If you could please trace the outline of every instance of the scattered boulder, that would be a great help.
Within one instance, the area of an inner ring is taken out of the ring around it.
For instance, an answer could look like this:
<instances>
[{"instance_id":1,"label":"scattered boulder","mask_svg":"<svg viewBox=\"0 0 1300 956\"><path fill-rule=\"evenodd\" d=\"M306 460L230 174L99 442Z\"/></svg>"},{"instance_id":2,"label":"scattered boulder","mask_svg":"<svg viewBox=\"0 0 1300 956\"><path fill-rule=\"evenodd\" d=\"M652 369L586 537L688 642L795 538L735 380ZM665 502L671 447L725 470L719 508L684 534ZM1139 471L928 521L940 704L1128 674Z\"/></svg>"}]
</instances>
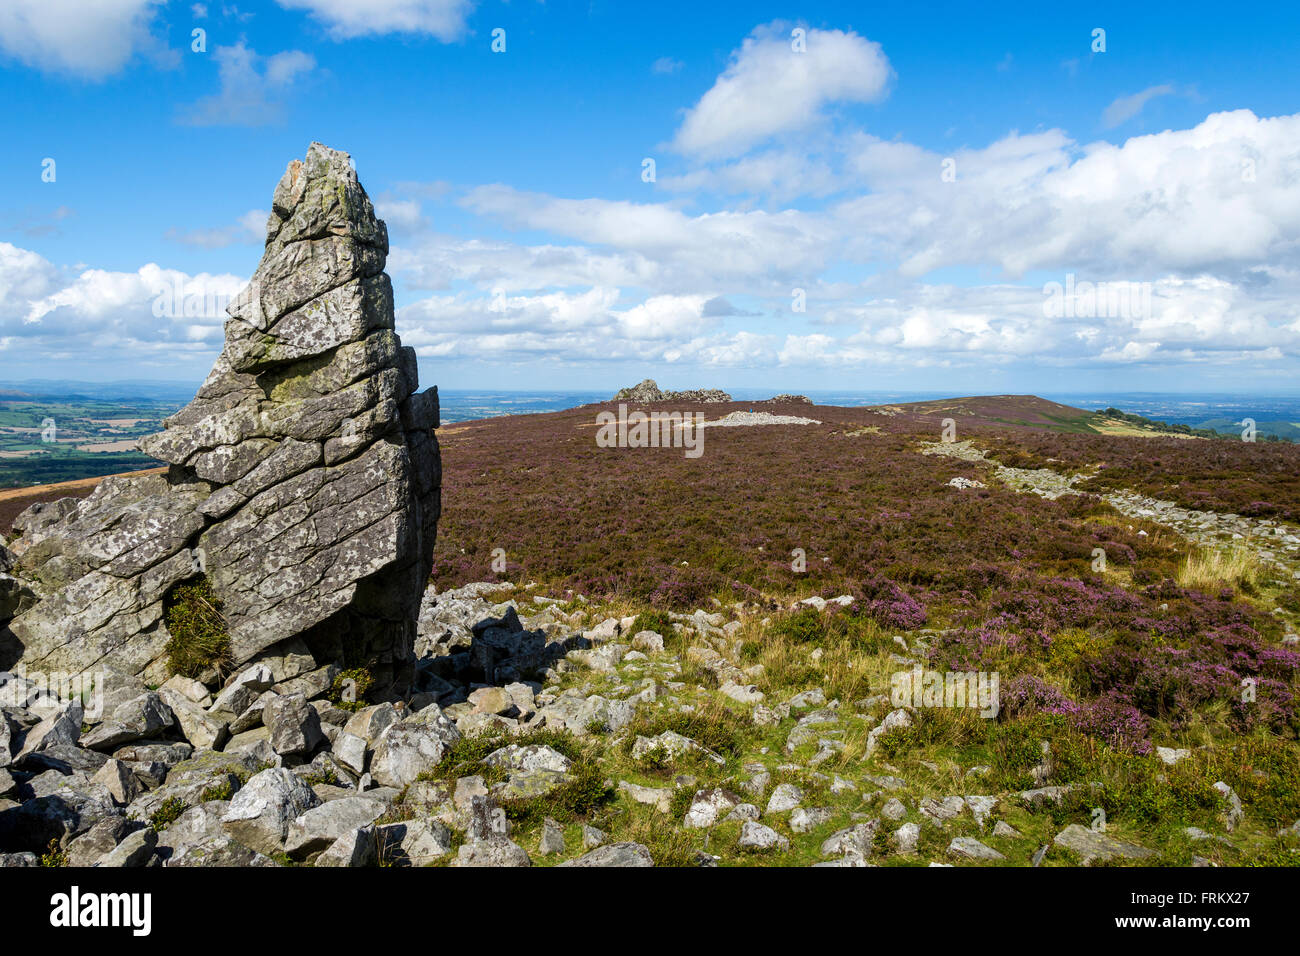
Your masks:
<instances>
[{"instance_id":1,"label":"scattered boulder","mask_svg":"<svg viewBox=\"0 0 1300 956\"><path fill-rule=\"evenodd\" d=\"M318 714L301 694L285 696L272 696L263 706L263 720L270 733L270 743L275 752L283 756L295 756L307 754L314 750L324 739Z\"/></svg>"},{"instance_id":2,"label":"scattered boulder","mask_svg":"<svg viewBox=\"0 0 1300 956\"><path fill-rule=\"evenodd\" d=\"M377 831L375 825L366 825L348 831L316 858L314 865L318 867L357 867L376 866L379 861L379 847Z\"/></svg>"},{"instance_id":3,"label":"scattered boulder","mask_svg":"<svg viewBox=\"0 0 1300 956\"><path fill-rule=\"evenodd\" d=\"M526 852L506 836L494 836L490 838L478 840L462 845L458 851L457 859L450 864L457 867L525 867L533 865Z\"/></svg>"},{"instance_id":4,"label":"scattered boulder","mask_svg":"<svg viewBox=\"0 0 1300 956\"><path fill-rule=\"evenodd\" d=\"M722 788L716 788L709 790L701 790L696 793L686 814L684 824L688 828L706 828L711 827L742 802L740 797Z\"/></svg>"},{"instance_id":5,"label":"scattered boulder","mask_svg":"<svg viewBox=\"0 0 1300 956\"><path fill-rule=\"evenodd\" d=\"M789 840L768 826L752 821L746 821L742 826L738 844L742 848L760 851L778 850L783 852L789 850L790 846Z\"/></svg>"},{"instance_id":6,"label":"scattered boulder","mask_svg":"<svg viewBox=\"0 0 1300 956\"><path fill-rule=\"evenodd\" d=\"M308 785L287 769L271 768L256 774L235 795L222 819L223 826L230 837L245 846L269 856L282 852L292 822L320 803L319 799Z\"/></svg>"},{"instance_id":7,"label":"scattered boulder","mask_svg":"<svg viewBox=\"0 0 1300 956\"><path fill-rule=\"evenodd\" d=\"M304 858L328 848L351 831L371 824L387 810L387 804L383 801L361 796L331 800L310 809L289 823L283 850L292 857Z\"/></svg>"},{"instance_id":8,"label":"scattered boulder","mask_svg":"<svg viewBox=\"0 0 1300 956\"><path fill-rule=\"evenodd\" d=\"M973 837L956 837L950 843L948 849L949 853L977 860L1001 860L1005 859L1004 855L989 847Z\"/></svg>"},{"instance_id":9,"label":"scattered boulder","mask_svg":"<svg viewBox=\"0 0 1300 956\"><path fill-rule=\"evenodd\" d=\"M381 736L372 755L369 772L376 783L400 789L415 781L419 774L431 769L440 762L447 748L462 738L456 724L445 717L441 716L434 721L418 723L409 721L397 723L388 727Z\"/></svg>"},{"instance_id":10,"label":"scattered boulder","mask_svg":"<svg viewBox=\"0 0 1300 956\"><path fill-rule=\"evenodd\" d=\"M575 859L559 864L561 866L584 867L653 867L655 864L648 848L641 844L633 842L624 842L601 846Z\"/></svg>"},{"instance_id":11,"label":"scattered boulder","mask_svg":"<svg viewBox=\"0 0 1300 956\"><path fill-rule=\"evenodd\" d=\"M1073 851L1081 857L1085 866L1095 861L1105 862L1117 858L1140 859L1154 855L1154 851L1132 844L1121 841L1104 833L1087 828L1079 824L1071 824L1057 834L1053 841L1057 845Z\"/></svg>"}]
</instances>

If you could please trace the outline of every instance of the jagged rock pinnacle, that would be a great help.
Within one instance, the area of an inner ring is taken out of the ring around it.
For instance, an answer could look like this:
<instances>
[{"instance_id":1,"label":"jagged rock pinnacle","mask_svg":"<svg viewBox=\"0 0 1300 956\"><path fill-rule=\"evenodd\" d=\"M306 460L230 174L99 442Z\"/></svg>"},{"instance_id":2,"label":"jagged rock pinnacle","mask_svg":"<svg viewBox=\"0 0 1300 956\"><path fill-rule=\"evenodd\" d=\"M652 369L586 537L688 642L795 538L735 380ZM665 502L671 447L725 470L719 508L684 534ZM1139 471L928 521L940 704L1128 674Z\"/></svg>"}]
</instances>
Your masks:
<instances>
[{"instance_id":1,"label":"jagged rock pinnacle","mask_svg":"<svg viewBox=\"0 0 1300 956\"><path fill-rule=\"evenodd\" d=\"M273 193L265 250L251 282L229 307L224 349L192 402L165 422L163 431L140 441L141 450L172 465L166 477L110 478L75 508L34 508L14 524L23 535L11 546L44 587L41 602L12 621L27 666L81 673L104 662L134 673L159 672L168 635L163 619L163 597L173 585L203 574L222 604L236 664L283 640L300 636L324 658L361 660L371 665L381 683L402 684L409 659L420 601L430 570L440 502L437 389L419 394L414 350L402 347L395 332L391 284L384 270L388 240L347 154L313 142L304 160L291 162Z\"/></svg>"}]
</instances>

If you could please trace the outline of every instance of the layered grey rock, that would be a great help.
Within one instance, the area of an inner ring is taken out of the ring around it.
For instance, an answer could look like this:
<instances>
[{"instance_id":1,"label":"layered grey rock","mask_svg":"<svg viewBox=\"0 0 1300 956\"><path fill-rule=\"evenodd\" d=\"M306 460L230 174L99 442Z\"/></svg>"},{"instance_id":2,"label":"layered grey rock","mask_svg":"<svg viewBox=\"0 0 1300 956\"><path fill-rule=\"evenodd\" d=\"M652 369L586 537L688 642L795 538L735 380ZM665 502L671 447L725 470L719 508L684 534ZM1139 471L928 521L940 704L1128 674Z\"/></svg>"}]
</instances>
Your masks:
<instances>
[{"instance_id":1,"label":"layered grey rock","mask_svg":"<svg viewBox=\"0 0 1300 956\"><path fill-rule=\"evenodd\" d=\"M430 572L440 500L440 458L434 431L439 417L436 389L418 393L415 350L403 347L394 331L392 288L384 269L389 240L346 154L313 142L304 161L293 160L275 189L263 257L248 287L230 304L224 349L192 402L139 444L142 451L171 465L166 475L109 477L87 499L35 505L14 522L19 537L8 545L30 575L36 606L9 601L19 613L8 625L29 670L87 673L109 662L125 673L164 678L165 606L173 586L204 575L221 605L236 666L285 641L325 659L366 661L381 693L408 686L420 599ZM230 721L244 702L236 691L218 716Z\"/></svg>"}]
</instances>

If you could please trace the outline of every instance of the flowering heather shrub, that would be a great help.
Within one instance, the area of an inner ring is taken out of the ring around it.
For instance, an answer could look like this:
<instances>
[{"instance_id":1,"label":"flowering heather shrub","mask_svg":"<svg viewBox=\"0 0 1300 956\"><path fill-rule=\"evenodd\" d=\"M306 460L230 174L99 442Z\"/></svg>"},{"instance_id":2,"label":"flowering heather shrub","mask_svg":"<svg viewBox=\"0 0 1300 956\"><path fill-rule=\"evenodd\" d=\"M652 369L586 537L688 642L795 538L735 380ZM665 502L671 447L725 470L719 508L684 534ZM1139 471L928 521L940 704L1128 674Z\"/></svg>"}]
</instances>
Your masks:
<instances>
[{"instance_id":1,"label":"flowering heather shrub","mask_svg":"<svg viewBox=\"0 0 1300 956\"><path fill-rule=\"evenodd\" d=\"M963 491L946 486L954 475L984 475L985 465L918 454L917 443L939 438L941 416L879 416L862 410L817 408L818 426L709 429L701 458L687 460L679 449L598 449L594 440L595 406L564 412L456 424L442 431L444 484L433 580L438 589L494 578L534 582L556 594L571 589L594 600L621 598L667 611L709 607L711 597L775 611L804 596L852 594L854 606L798 615L811 641L848 644L869 654L884 650L880 632L936 628L929 656L937 667L1002 670L1010 708L1075 723L1119 747L1139 747L1149 719L1178 724L1208 705L1227 711L1237 727L1295 732L1296 653L1273 647L1279 623L1231 594L1186 590L1175 582L1182 555L1165 535L1138 536L1139 522L1121 517L1095 496L1065 496L1053 502L999 486ZM1070 464L1150 469L1152 482L1179 481L1189 446L1211 451L1244 476L1261 461L1290 461L1283 446L1036 432L961 420L962 436L1028 449L1062 471ZM1241 501L1282 501L1298 485L1267 469L1257 477L1271 489ZM1010 681L1018 673L1070 677L1074 701L1055 690ZM1104 547L1113 576L1091 571L1092 550ZM1241 680L1256 680L1257 702L1241 703ZM699 406L711 419L746 406ZM506 573L490 570L496 548L506 553ZM807 556L804 572L791 568L794 548Z\"/></svg>"},{"instance_id":2,"label":"flowering heather shrub","mask_svg":"<svg viewBox=\"0 0 1300 956\"><path fill-rule=\"evenodd\" d=\"M1000 688L1000 717L1006 721L1025 714L1042 713L1065 714L1073 712L1078 708L1061 690L1033 675L1020 675Z\"/></svg>"},{"instance_id":3,"label":"flowering heather shrub","mask_svg":"<svg viewBox=\"0 0 1300 956\"><path fill-rule=\"evenodd\" d=\"M854 592L855 603L849 607L851 611L870 617L884 628L900 630L916 630L926 623L926 612L924 607L896 583L878 575L874 575L864 581Z\"/></svg>"},{"instance_id":4,"label":"flowering heather shrub","mask_svg":"<svg viewBox=\"0 0 1300 956\"><path fill-rule=\"evenodd\" d=\"M1149 722L1146 716L1116 693L1111 692L1078 708L1072 715L1072 723L1075 729L1088 736L1101 741L1116 750L1126 750L1141 754L1150 753Z\"/></svg>"}]
</instances>

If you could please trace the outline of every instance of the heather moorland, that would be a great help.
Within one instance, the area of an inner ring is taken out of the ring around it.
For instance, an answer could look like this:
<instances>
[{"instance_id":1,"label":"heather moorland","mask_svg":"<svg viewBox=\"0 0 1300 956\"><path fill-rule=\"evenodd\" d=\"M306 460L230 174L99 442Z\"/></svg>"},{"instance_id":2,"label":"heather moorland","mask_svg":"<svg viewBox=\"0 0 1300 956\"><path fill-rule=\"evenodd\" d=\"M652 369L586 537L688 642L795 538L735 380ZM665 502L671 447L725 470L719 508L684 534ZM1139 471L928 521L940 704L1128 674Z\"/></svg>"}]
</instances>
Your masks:
<instances>
[{"instance_id":1,"label":"heather moorland","mask_svg":"<svg viewBox=\"0 0 1300 956\"><path fill-rule=\"evenodd\" d=\"M601 448L592 440L598 407L466 423L443 429L445 509L432 580L438 590L487 579L513 583L520 601L549 595L577 620L600 619L610 607L651 620L704 611L738 622L724 651L770 701L815 688L838 703L837 729L808 750L833 754L826 767L887 766L902 779L928 778L919 801L965 790L1012 792L1048 785L1048 795L1019 800L1012 826L1026 832L1082 822L1099 807L1111 826L1170 861L1293 862L1295 837L1277 835L1300 815L1296 630L1300 606L1294 547L1274 564L1253 558L1249 540L1226 550L1200 544L1157 520L1123 514L1095 492L1126 485L1204 509L1257 517L1273 528L1297 500L1293 444L1088 433L1045 401L1004 397L977 403L854 409L798 405L771 411L816 418L816 425L707 429L703 454L695 460L672 448ZM915 664L942 672L997 672L1002 708L992 721L960 708L918 708L908 724L866 740L889 712L892 675ZM994 464L921 453L942 439L945 420L998 463L1087 476L1079 492L1050 498L1018 490L998 479ZM682 641L676 650L712 706L744 710L719 692L708 655ZM1219 841L1188 834L1222 830L1230 815L1217 783L1230 787L1249 821ZM694 407L712 420L749 406L733 404ZM763 748L750 728L735 749L752 757Z\"/></svg>"}]
</instances>

